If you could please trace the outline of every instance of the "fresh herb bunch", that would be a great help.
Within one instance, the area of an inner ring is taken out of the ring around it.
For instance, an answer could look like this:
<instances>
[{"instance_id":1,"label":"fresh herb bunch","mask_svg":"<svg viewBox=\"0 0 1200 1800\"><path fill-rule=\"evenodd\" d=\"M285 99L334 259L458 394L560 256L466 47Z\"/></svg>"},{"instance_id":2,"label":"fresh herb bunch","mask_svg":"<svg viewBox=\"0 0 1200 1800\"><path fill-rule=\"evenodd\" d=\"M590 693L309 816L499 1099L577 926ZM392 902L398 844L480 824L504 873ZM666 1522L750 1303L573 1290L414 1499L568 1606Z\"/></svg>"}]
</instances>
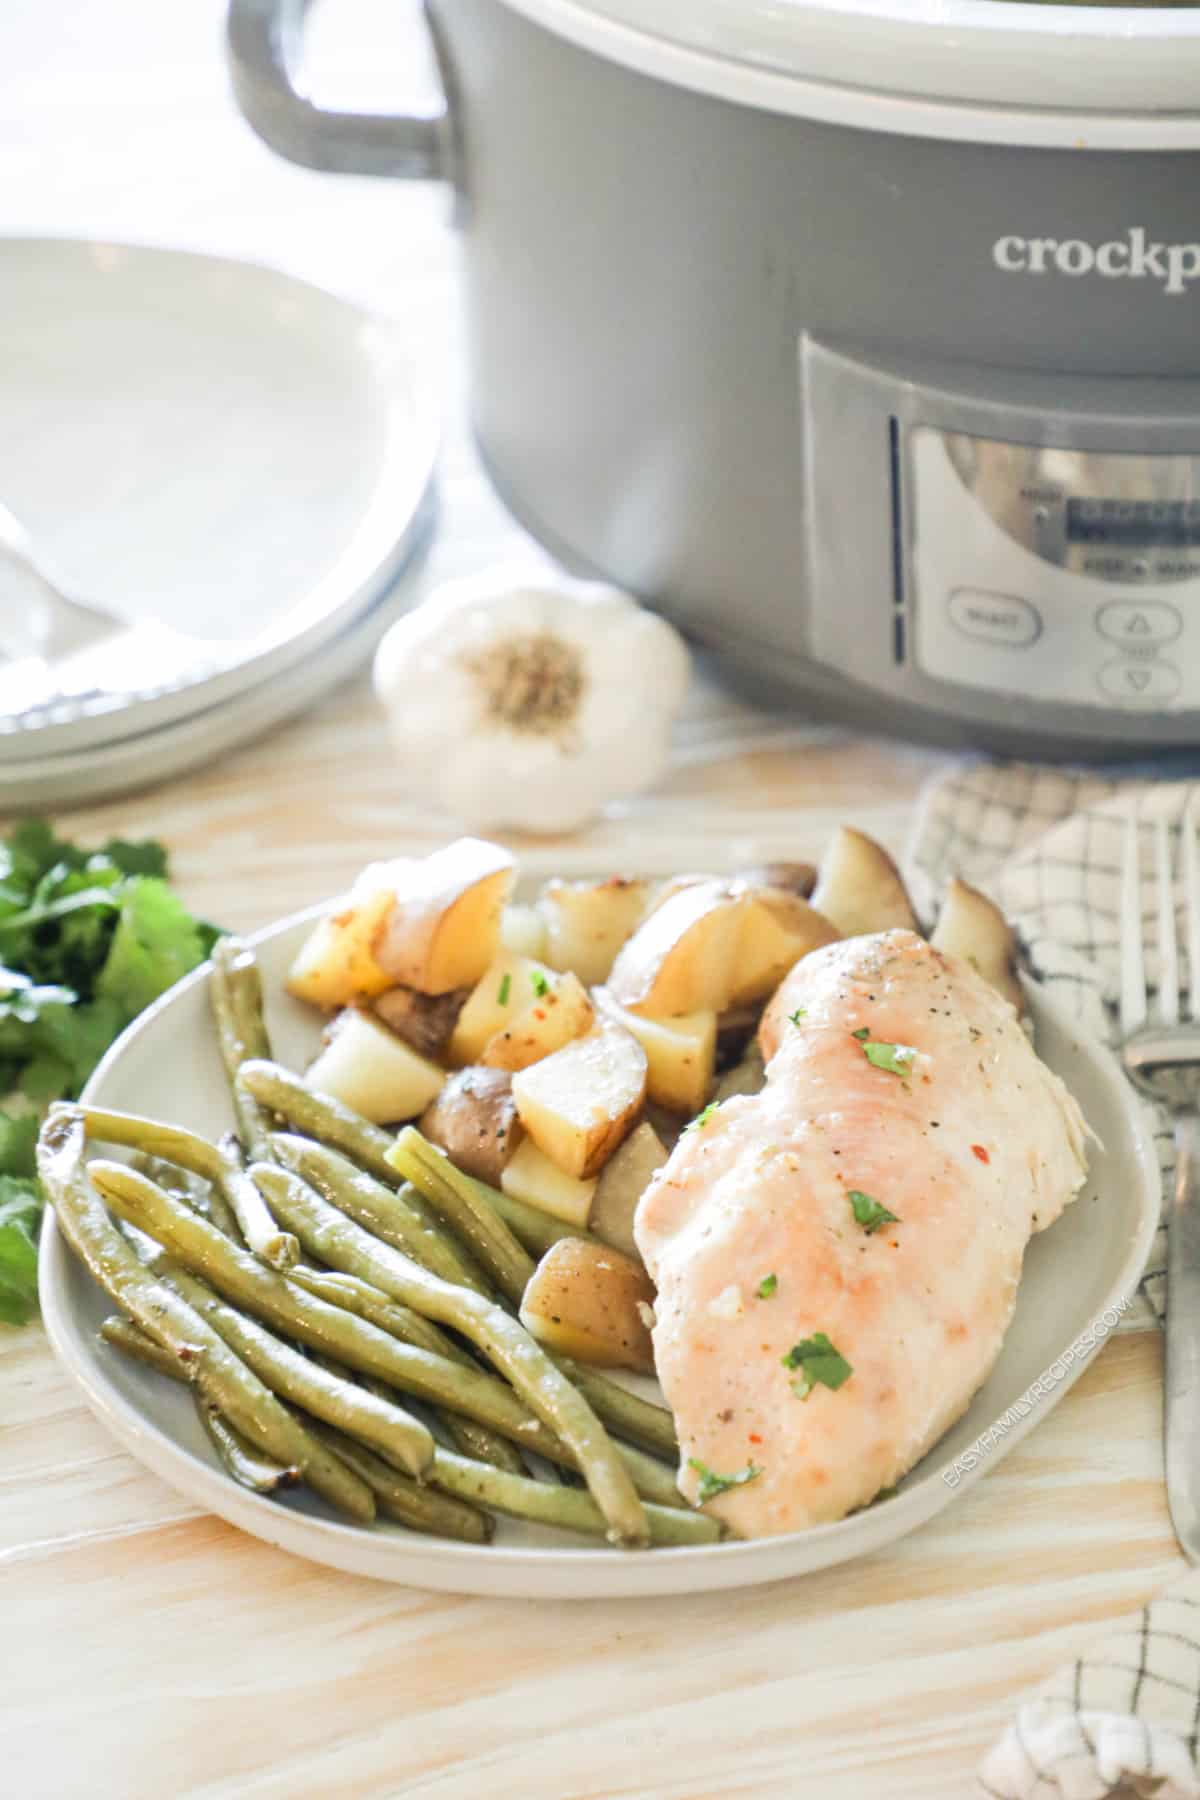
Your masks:
<instances>
[{"instance_id":1,"label":"fresh herb bunch","mask_svg":"<svg viewBox=\"0 0 1200 1800\"><path fill-rule=\"evenodd\" d=\"M31 1316L36 1300L37 1233L43 1202L35 1171L34 1150L41 1114L53 1100L76 1096L109 1045L147 1005L208 956L218 931L190 914L167 884L167 855L160 843L111 840L94 851L58 838L46 821L26 818L0 842L0 1096L7 1096L0 1105L0 1322L22 1324Z\"/></svg>"}]
</instances>

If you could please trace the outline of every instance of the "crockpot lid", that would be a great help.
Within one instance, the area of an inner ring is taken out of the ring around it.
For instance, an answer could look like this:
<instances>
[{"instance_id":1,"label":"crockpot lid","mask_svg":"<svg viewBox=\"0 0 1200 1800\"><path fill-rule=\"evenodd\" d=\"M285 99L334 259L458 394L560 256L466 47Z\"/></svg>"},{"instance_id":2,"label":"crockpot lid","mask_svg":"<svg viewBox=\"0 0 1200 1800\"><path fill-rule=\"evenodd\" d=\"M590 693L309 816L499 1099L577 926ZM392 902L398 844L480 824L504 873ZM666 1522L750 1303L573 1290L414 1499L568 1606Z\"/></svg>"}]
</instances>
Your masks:
<instances>
[{"instance_id":1,"label":"crockpot lid","mask_svg":"<svg viewBox=\"0 0 1200 1800\"><path fill-rule=\"evenodd\" d=\"M614 58L671 79L671 51L683 51L746 69L929 101L1103 114L1122 113L1191 115L1200 113L1200 3L1135 7L1045 3L1041 0L507 0L517 11L603 51L605 27L612 29ZM642 55L630 54L630 42L641 39Z\"/></svg>"}]
</instances>

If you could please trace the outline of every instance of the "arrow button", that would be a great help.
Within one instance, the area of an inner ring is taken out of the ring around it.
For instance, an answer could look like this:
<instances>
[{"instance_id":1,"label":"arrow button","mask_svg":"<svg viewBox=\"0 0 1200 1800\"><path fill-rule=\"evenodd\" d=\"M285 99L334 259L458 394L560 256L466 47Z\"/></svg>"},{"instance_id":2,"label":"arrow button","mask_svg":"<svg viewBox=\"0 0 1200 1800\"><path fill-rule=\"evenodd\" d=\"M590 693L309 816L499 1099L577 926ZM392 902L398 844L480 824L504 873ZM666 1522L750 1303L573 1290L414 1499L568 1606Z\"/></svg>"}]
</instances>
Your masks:
<instances>
[{"instance_id":1,"label":"arrow button","mask_svg":"<svg viewBox=\"0 0 1200 1800\"><path fill-rule=\"evenodd\" d=\"M1176 608L1164 602L1154 601L1135 602L1113 601L1099 607L1095 619L1096 627L1100 634L1112 642L1141 648L1173 641L1182 632L1182 617Z\"/></svg>"},{"instance_id":2,"label":"arrow button","mask_svg":"<svg viewBox=\"0 0 1200 1800\"><path fill-rule=\"evenodd\" d=\"M1180 673L1173 665L1160 661L1136 661L1114 660L1101 669L1097 679L1101 691L1110 698L1131 705L1151 706L1169 702L1178 694L1181 683Z\"/></svg>"}]
</instances>

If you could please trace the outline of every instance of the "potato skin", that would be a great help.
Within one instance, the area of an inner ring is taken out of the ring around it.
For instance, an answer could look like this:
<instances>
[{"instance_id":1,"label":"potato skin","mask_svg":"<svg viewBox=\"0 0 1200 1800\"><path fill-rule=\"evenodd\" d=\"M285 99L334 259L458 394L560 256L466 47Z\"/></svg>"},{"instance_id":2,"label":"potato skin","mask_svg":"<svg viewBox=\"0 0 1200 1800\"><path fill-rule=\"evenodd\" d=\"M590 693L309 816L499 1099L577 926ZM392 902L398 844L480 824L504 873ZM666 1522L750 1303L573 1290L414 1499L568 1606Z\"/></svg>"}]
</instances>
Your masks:
<instances>
[{"instance_id":1,"label":"potato skin","mask_svg":"<svg viewBox=\"0 0 1200 1800\"><path fill-rule=\"evenodd\" d=\"M750 889L767 888L794 894L806 900L810 898L816 885L818 873L816 866L807 862L774 861L737 869L733 878Z\"/></svg>"},{"instance_id":2,"label":"potato skin","mask_svg":"<svg viewBox=\"0 0 1200 1800\"><path fill-rule=\"evenodd\" d=\"M452 1162L464 1172L497 1188L504 1170L522 1135L508 1071L471 1065L450 1076L442 1090L420 1118L419 1127L425 1137L446 1151Z\"/></svg>"},{"instance_id":3,"label":"potato skin","mask_svg":"<svg viewBox=\"0 0 1200 1800\"><path fill-rule=\"evenodd\" d=\"M652 1308L656 1291L642 1267L619 1251L580 1239L562 1238L543 1256L526 1287L520 1314L522 1322L538 1340L578 1359L599 1366L627 1368L642 1373L654 1372L652 1340L643 1308Z\"/></svg>"},{"instance_id":4,"label":"potato skin","mask_svg":"<svg viewBox=\"0 0 1200 1800\"><path fill-rule=\"evenodd\" d=\"M373 1010L386 1025L424 1056L437 1058L442 1055L451 1036L469 990L461 989L440 995L428 995L411 988L396 986L378 996L373 1003Z\"/></svg>"}]
</instances>

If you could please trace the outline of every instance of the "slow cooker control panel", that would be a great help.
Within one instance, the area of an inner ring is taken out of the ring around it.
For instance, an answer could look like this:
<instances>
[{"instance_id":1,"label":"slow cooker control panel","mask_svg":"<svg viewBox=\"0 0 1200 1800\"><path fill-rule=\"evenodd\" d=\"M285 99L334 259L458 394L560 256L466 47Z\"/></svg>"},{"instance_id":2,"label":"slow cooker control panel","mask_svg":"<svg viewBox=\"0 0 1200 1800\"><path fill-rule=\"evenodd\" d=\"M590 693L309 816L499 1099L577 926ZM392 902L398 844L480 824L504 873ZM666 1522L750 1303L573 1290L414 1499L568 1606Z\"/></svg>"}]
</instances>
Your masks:
<instances>
[{"instance_id":1,"label":"slow cooker control panel","mask_svg":"<svg viewBox=\"0 0 1200 1800\"><path fill-rule=\"evenodd\" d=\"M1200 454L1146 454L1038 447L918 424L908 431L904 472L909 532L907 567L911 652L918 669L943 682L1019 699L1092 707L1161 711L1200 707Z\"/></svg>"}]
</instances>

